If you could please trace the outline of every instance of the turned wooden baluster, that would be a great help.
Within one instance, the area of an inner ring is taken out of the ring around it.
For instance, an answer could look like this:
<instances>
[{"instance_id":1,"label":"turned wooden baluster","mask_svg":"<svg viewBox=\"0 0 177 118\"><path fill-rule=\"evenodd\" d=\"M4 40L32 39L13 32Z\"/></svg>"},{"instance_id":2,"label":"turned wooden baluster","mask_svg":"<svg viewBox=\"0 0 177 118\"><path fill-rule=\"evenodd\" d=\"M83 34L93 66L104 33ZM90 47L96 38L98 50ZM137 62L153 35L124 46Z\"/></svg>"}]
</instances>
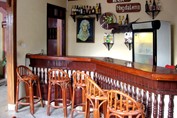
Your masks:
<instances>
[{"instance_id":1,"label":"turned wooden baluster","mask_svg":"<svg viewBox=\"0 0 177 118\"><path fill-rule=\"evenodd\" d=\"M148 101L147 108L146 118L151 118L152 108L151 110L152 106L152 95L149 91Z\"/></svg>"},{"instance_id":2,"label":"turned wooden baluster","mask_svg":"<svg viewBox=\"0 0 177 118\"><path fill-rule=\"evenodd\" d=\"M169 98L168 111L168 118L173 118L173 114L174 110L173 112L174 105L174 101L173 103L174 97L173 95L170 95Z\"/></svg>"},{"instance_id":3,"label":"turned wooden baluster","mask_svg":"<svg viewBox=\"0 0 177 118\"><path fill-rule=\"evenodd\" d=\"M142 102L144 106L144 110L145 114L147 109L146 108L146 99L147 101L146 91L143 90L143 101ZM146 117L146 114L145 115Z\"/></svg>"},{"instance_id":4,"label":"turned wooden baluster","mask_svg":"<svg viewBox=\"0 0 177 118\"><path fill-rule=\"evenodd\" d=\"M117 81L117 86L118 90L122 90L121 89L120 81Z\"/></svg>"},{"instance_id":5,"label":"turned wooden baluster","mask_svg":"<svg viewBox=\"0 0 177 118\"><path fill-rule=\"evenodd\" d=\"M130 85L129 91L129 95L132 97L133 97L132 90L132 86Z\"/></svg>"},{"instance_id":6,"label":"turned wooden baluster","mask_svg":"<svg viewBox=\"0 0 177 118\"><path fill-rule=\"evenodd\" d=\"M159 114L158 118L163 118L164 114L163 115L164 111L164 95L160 94L159 107Z\"/></svg>"},{"instance_id":7,"label":"turned wooden baluster","mask_svg":"<svg viewBox=\"0 0 177 118\"><path fill-rule=\"evenodd\" d=\"M139 87L139 91L138 95L139 93L138 98L138 100L141 104L142 102L142 91Z\"/></svg>"},{"instance_id":8,"label":"turned wooden baluster","mask_svg":"<svg viewBox=\"0 0 177 118\"><path fill-rule=\"evenodd\" d=\"M134 87L133 97L136 101L137 99L136 87L134 86Z\"/></svg>"},{"instance_id":9,"label":"turned wooden baluster","mask_svg":"<svg viewBox=\"0 0 177 118\"><path fill-rule=\"evenodd\" d=\"M153 117L156 118L157 118L157 104L158 106L157 101L157 96L158 95L154 94L154 98L153 107Z\"/></svg>"}]
</instances>

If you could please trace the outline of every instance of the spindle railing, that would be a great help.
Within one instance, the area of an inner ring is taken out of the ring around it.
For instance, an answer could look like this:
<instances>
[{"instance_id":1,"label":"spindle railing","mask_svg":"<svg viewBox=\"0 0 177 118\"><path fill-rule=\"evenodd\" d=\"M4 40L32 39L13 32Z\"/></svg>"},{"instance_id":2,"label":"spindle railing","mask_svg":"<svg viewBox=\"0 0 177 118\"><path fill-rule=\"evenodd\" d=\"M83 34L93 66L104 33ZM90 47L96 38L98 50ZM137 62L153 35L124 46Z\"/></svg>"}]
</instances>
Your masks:
<instances>
[{"instance_id":1,"label":"spindle railing","mask_svg":"<svg viewBox=\"0 0 177 118\"><path fill-rule=\"evenodd\" d=\"M72 78L72 73L77 70L82 70L89 74L100 87L104 89L117 89L122 91L126 93L131 96L138 101L144 104L145 110L146 118L173 118L177 117L177 113L174 112L177 110L177 104L173 104L177 101L177 74L176 70L172 70L161 67L155 67L153 66L134 63L131 63L132 66L130 67L126 65L126 61L111 59L111 63L103 58L95 58L73 57L57 57L41 55L35 55L29 54L25 56L29 61L26 65L31 67L32 71L39 76L40 80L41 80L41 84L43 99L47 100L47 92L48 82L47 73L50 68L60 68L64 70L68 73L70 78ZM77 102L79 102L80 94L77 94Z\"/></svg>"}]
</instances>

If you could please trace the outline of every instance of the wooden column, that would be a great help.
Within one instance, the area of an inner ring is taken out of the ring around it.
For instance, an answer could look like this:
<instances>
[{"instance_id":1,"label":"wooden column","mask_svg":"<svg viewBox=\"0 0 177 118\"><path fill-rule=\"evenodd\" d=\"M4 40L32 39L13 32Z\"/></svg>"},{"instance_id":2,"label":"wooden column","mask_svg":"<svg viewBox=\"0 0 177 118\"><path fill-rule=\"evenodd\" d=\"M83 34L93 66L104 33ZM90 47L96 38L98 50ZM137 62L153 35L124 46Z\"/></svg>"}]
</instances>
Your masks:
<instances>
[{"instance_id":1,"label":"wooden column","mask_svg":"<svg viewBox=\"0 0 177 118\"><path fill-rule=\"evenodd\" d=\"M16 75L15 71L16 65L16 0L7 0L9 8L7 10L7 29L6 27L7 34L7 38L5 39L6 51L7 64L6 67L7 71L6 69L7 75L7 89L8 95L7 93L8 104L15 104L15 91Z\"/></svg>"}]
</instances>

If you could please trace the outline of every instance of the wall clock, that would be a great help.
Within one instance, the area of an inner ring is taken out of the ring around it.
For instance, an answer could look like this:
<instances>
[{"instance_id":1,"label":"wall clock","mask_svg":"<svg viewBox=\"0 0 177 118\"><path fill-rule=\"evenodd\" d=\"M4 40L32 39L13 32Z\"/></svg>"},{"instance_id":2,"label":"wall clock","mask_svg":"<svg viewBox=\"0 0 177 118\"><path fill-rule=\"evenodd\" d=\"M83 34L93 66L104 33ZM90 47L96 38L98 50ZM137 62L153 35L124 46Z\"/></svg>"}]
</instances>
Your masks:
<instances>
[{"instance_id":1,"label":"wall clock","mask_svg":"<svg viewBox=\"0 0 177 118\"><path fill-rule=\"evenodd\" d=\"M109 12L105 12L107 13L102 14L100 18L100 23L101 27L107 30L111 29L112 28L108 25L111 23L116 23L117 22L117 18L116 17L113 13Z\"/></svg>"}]
</instances>

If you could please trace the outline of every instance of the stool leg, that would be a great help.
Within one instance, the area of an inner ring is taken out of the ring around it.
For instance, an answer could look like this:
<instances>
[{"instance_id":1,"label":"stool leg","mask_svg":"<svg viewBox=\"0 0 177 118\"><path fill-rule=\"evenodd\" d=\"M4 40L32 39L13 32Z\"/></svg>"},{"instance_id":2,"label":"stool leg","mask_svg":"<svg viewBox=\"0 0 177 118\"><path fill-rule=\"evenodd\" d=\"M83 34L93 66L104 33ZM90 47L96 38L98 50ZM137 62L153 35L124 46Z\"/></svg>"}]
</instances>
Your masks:
<instances>
[{"instance_id":1,"label":"stool leg","mask_svg":"<svg viewBox=\"0 0 177 118\"><path fill-rule=\"evenodd\" d=\"M85 89L86 88L82 88L82 103L85 103L86 101L85 92L86 94ZM82 110L84 113L85 109L85 105L81 106L83 107Z\"/></svg>"},{"instance_id":2,"label":"stool leg","mask_svg":"<svg viewBox=\"0 0 177 118\"><path fill-rule=\"evenodd\" d=\"M16 106L15 111L18 112L18 105L19 93L19 80L17 80L16 89Z\"/></svg>"},{"instance_id":3,"label":"stool leg","mask_svg":"<svg viewBox=\"0 0 177 118\"><path fill-rule=\"evenodd\" d=\"M65 87L63 88L62 86L62 97L63 105L64 117L66 118L67 116L67 108L66 99L67 101L66 94L66 88Z\"/></svg>"},{"instance_id":4,"label":"stool leg","mask_svg":"<svg viewBox=\"0 0 177 118\"><path fill-rule=\"evenodd\" d=\"M48 97L47 110L47 115L50 115L50 105L51 93L51 83L49 81L48 90Z\"/></svg>"},{"instance_id":5,"label":"stool leg","mask_svg":"<svg viewBox=\"0 0 177 118\"><path fill-rule=\"evenodd\" d=\"M44 107L42 97L41 92L39 78L37 81L38 90L40 101L42 107Z\"/></svg>"},{"instance_id":6,"label":"stool leg","mask_svg":"<svg viewBox=\"0 0 177 118\"><path fill-rule=\"evenodd\" d=\"M72 101L72 105L71 118L73 118L74 108L74 106L75 102L74 104L75 100L75 89L76 89L74 85L73 90Z\"/></svg>"},{"instance_id":7,"label":"stool leg","mask_svg":"<svg viewBox=\"0 0 177 118\"><path fill-rule=\"evenodd\" d=\"M29 92L30 106L30 110L31 114L34 114L34 105L33 92L33 86L31 81L29 87Z\"/></svg>"}]
</instances>

